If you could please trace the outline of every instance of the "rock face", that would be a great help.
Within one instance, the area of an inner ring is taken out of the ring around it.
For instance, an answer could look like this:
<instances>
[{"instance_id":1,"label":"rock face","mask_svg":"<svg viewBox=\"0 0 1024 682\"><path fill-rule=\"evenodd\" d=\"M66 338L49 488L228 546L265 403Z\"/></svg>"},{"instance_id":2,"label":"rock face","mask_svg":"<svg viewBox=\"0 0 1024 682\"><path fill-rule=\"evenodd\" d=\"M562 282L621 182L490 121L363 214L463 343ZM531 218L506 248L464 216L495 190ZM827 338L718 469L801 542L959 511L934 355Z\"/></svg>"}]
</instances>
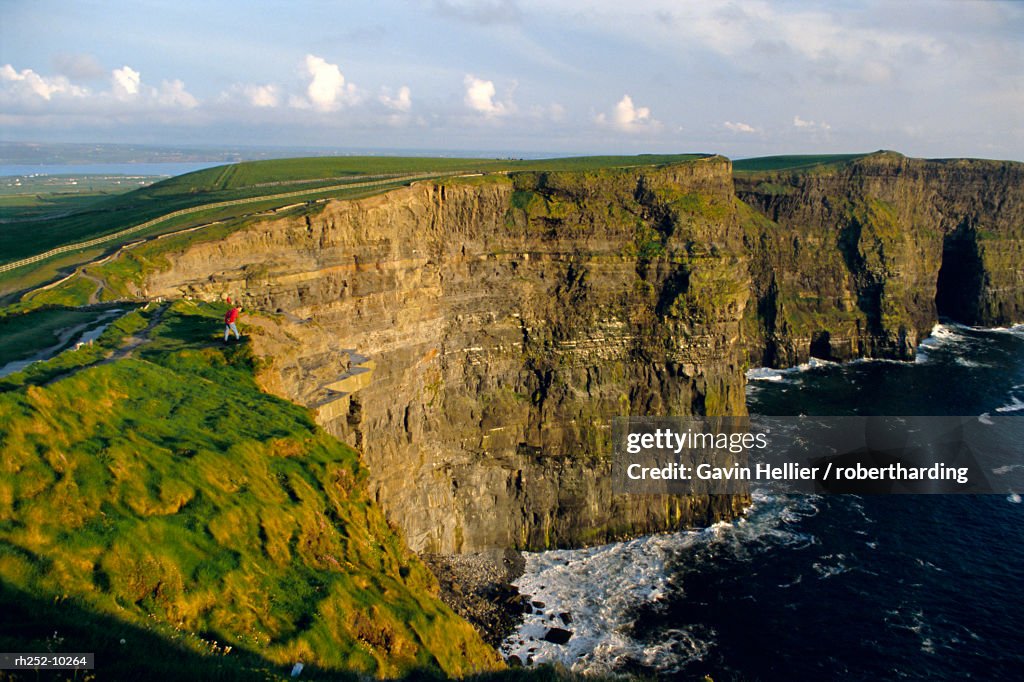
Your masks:
<instances>
[{"instance_id":1,"label":"rock face","mask_svg":"<svg viewBox=\"0 0 1024 682\"><path fill-rule=\"evenodd\" d=\"M627 535L704 524L735 515L747 501L741 496L615 496L610 488L610 417L628 414L745 414L741 327L749 289L749 271L728 160L714 157L669 168L517 174L436 185L429 182L362 201L332 202L305 215L260 221L218 242L192 245L146 283L148 295L189 295L212 299L230 294L261 310L287 313L255 336L260 352L273 360L263 376L271 389L318 409L318 420L333 434L359 448L372 475L371 490L416 551L458 552L500 547L537 548L594 543Z\"/></svg>"},{"instance_id":2,"label":"rock face","mask_svg":"<svg viewBox=\"0 0 1024 682\"><path fill-rule=\"evenodd\" d=\"M239 297L250 307L281 314L275 323L252 318L259 352L271 360L262 378L269 389L315 409L328 431L361 450L372 476L371 491L417 551L435 553L591 544L628 535L702 524L735 515L747 501L743 496L616 496L610 491L610 417L621 415L745 415L744 370L748 363L787 366L814 356L836 360L869 355L908 359L941 313L969 323L1002 324L1024 320L1024 165L998 162L913 160L883 152L840 167L801 172L743 174L734 184L730 162L717 156L671 167L575 172L524 173L424 184L359 201L331 202L288 217L260 220L218 242L194 243L145 284L147 296Z\"/></svg>"},{"instance_id":3,"label":"rock face","mask_svg":"<svg viewBox=\"0 0 1024 682\"><path fill-rule=\"evenodd\" d=\"M941 314L968 324L1003 325L1024 320L1024 163L969 160L925 161L886 152L867 156L844 166L813 171L739 174L735 182L739 198L756 211L746 213L743 222L751 258L754 303L748 308L745 329L752 363L782 367L805 361L811 356L828 359L876 356L909 359Z\"/></svg>"}]
</instances>

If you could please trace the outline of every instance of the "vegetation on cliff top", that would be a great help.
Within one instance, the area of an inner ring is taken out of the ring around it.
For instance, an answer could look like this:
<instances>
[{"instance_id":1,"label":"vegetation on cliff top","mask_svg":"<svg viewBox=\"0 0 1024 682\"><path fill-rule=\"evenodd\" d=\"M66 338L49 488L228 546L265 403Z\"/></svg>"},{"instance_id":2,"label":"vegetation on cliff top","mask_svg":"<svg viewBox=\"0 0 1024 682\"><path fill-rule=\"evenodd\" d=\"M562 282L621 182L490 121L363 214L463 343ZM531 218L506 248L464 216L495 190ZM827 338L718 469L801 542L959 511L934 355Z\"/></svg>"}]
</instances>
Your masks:
<instances>
[{"instance_id":1,"label":"vegetation on cliff top","mask_svg":"<svg viewBox=\"0 0 1024 682\"><path fill-rule=\"evenodd\" d=\"M864 157L869 154L833 154L829 155L785 155L749 158L733 161L733 168L735 172L751 172L789 170L803 170L818 169L822 167L836 167Z\"/></svg>"},{"instance_id":2,"label":"vegetation on cliff top","mask_svg":"<svg viewBox=\"0 0 1024 682\"><path fill-rule=\"evenodd\" d=\"M499 667L498 658L471 629L436 598L434 577L407 549L362 488L365 473L355 452L318 429L307 410L260 391L252 375L257 362L247 344L223 347L215 340L222 308L181 302L127 313L94 344L36 364L0 383L0 438L4 455L0 473L0 608L19 615L18 629L0 628L3 650L98 651L104 676L174 675L181 679L266 677L301 659L309 672L346 670L393 677L416 669L458 675Z\"/></svg>"}]
</instances>

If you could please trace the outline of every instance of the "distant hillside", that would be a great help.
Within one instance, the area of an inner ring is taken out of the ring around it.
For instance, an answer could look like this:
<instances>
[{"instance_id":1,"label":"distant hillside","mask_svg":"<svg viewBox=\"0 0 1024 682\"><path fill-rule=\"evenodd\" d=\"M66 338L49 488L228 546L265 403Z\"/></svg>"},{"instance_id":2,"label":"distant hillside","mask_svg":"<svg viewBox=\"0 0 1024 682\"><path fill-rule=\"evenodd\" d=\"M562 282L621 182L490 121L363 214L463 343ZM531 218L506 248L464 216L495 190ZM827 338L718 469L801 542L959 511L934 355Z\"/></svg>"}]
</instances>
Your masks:
<instances>
[{"instance_id":1,"label":"distant hillside","mask_svg":"<svg viewBox=\"0 0 1024 682\"><path fill-rule=\"evenodd\" d=\"M786 155L759 157L750 158L733 161L733 170L739 172L812 169L816 167L841 165L868 155L862 154L803 155Z\"/></svg>"}]
</instances>

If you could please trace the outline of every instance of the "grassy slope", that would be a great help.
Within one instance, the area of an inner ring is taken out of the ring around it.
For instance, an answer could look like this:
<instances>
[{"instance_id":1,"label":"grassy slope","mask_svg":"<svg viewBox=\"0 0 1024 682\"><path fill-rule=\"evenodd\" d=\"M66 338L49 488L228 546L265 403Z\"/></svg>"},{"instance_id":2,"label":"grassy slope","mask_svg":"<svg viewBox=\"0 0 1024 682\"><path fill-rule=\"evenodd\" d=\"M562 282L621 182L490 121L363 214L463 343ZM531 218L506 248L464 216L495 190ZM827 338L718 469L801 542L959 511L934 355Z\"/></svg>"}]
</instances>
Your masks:
<instances>
[{"instance_id":1,"label":"grassy slope","mask_svg":"<svg viewBox=\"0 0 1024 682\"><path fill-rule=\"evenodd\" d=\"M90 205L118 194L122 194L156 182L161 178L152 176L80 175L47 175L19 177L15 180L9 177L0 178L0 221L7 221L59 216L68 213L87 209Z\"/></svg>"},{"instance_id":2,"label":"grassy slope","mask_svg":"<svg viewBox=\"0 0 1024 682\"><path fill-rule=\"evenodd\" d=\"M494 667L495 657L470 628L433 597L433 577L407 549L363 491L364 472L355 453L317 428L306 410L259 391L252 376L256 361L246 345L223 348L213 342L222 310L180 302L173 304L132 358L97 362L126 335L143 330L154 310L133 312L120 320L94 347L69 352L0 382L0 578L4 587L0 600L17 605L27 598L51 605L52 614L30 609L18 631L0 630L4 650L45 650L54 617L69 628L57 651L118 650L121 637L130 640L117 664L121 669L184 672L181 677L208 677L205 671L222 670L225 680L250 669L281 670L299 658L318 669L366 671L388 676L419 668L457 674Z\"/></svg>"},{"instance_id":3,"label":"grassy slope","mask_svg":"<svg viewBox=\"0 0 1024 682\"><path fill-rule=\"evenodd\" d=\"M786 170L808 170L816 168L839 165L867 156L869 154L836 154L832 155L793 155L758 157L733 161L733 168L735 172L752 172Z\"/></svg>"}]
</instances>

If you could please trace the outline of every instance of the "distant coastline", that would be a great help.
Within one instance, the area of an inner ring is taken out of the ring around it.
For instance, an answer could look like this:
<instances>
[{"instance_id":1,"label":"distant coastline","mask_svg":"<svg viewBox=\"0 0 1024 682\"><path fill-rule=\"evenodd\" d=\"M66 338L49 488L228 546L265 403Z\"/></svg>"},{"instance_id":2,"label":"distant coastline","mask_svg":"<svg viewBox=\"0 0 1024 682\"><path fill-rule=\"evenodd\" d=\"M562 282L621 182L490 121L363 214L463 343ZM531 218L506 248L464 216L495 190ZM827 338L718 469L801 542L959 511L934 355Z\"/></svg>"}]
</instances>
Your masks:
<instances>
[{"instance_id":1,"label":"distant coastline","mask_svg":"<svg viewBox=\"0 0 1024 682\"><path fill-rule=\"evenodd\" d=\"M71 175L115 175L138 176L173 176L226 164L224 161L194 161L192 162L152 162L128 163L57 164L0 164L0 177L20 177L34 175L66 176Z\"/></svg>"}]
</instances>

